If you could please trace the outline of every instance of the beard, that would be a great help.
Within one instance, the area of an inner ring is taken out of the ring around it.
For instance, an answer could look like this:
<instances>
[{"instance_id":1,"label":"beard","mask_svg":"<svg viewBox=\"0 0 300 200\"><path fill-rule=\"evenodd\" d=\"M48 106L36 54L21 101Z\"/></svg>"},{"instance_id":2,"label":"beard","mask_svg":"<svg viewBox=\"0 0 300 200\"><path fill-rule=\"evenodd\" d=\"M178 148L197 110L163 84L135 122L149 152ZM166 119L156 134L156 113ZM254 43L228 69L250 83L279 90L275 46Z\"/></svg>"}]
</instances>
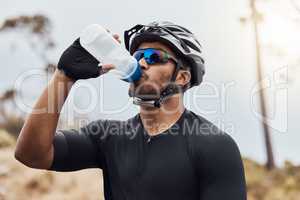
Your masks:
<instances>
[{"instance_id":1,"label":"beard","mask_svg":"<svg viewBox=\"0 0 300 200\"><path fill-rule=\"evenodd\" d=\"M145 74L144 73L142 77L140 80L130 84L129 90L128 93L130 97L137 97L144 100L151 100L158 99L160 96L162 89L162 85L161 85L155 81L150 80L148 76Z\"/></svg>"}]
</instances>

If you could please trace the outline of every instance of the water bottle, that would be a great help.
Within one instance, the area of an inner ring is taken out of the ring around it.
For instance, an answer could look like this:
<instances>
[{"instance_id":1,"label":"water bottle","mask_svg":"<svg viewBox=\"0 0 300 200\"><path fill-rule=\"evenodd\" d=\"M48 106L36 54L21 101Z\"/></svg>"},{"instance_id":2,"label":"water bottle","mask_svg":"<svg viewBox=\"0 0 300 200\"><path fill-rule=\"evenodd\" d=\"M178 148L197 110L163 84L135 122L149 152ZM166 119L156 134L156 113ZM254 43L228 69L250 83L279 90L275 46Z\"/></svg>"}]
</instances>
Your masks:
<instances>
[{"instance_id":1,"label":"water bottle","mask_svg":"<svg viewBox=\"0 0 300 200\"><path fill-rule=\"evenodd\" d=\"M82 32L80 39L80 45L84 48L92 55L101 63L112 64L115 66L115 70L116 74L120 75L120 78L125 81L130 82L136 81L140 79L141 75L142 75L141 68L137 60L132 56L130 54L126 49L122 47L116 39L101 26L97 24L93 24L86 27Z\"/></svg>"}]
</instances>

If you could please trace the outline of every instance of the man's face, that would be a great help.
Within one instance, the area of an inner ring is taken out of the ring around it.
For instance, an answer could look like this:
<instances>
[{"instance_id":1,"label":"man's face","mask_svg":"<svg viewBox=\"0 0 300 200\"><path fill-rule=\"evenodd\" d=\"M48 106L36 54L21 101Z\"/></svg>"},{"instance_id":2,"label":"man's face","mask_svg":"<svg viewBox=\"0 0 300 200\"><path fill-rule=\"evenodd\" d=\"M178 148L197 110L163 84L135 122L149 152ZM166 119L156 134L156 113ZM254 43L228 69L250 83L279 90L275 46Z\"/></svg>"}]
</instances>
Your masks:
<instances>
[{"instance_id":1,"label":"man's face","mask_svg":"<svg viewBox=\"0 0 300 200\"><path fill-rule=\"evenodd\" d=\"M143 57L139 62L142 69L142 76L140 80L130 84L129 90L129 94L135 94L135 96L145 99L149 98L150 99L159 97L162 90L169 82L173 73L175 69L175 63L170 60L166 63L160 64L154 64L150 65L146 63ZM141 44L137 50L142 49L151 48L163 50L175 58L175 54L166 46L158 42L146 42Z\"/></svg>"}]
</instances>

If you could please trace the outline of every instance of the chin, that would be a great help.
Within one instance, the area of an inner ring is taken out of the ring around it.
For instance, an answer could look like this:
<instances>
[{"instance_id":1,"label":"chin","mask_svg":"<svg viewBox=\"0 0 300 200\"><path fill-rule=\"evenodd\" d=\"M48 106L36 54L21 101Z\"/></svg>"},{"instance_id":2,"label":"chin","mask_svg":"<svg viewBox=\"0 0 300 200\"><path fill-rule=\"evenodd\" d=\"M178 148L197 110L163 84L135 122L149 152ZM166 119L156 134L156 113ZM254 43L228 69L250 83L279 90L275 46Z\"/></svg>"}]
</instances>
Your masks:
<instances>
[{"instance_id":1,"label":"chin","mask_svg":"<svg viewBox=\"0 0 300 200\"><path fill-rule=\"evenodd\" d=\"M130 85L128 93L130 97L134 97L133 96L144 99L155 99L159 98L161 89L160 87L155 86L152 84L145 82L141 83L143 84L136 84L138 85L132 84Z\"/></svg>"}]
</instances>

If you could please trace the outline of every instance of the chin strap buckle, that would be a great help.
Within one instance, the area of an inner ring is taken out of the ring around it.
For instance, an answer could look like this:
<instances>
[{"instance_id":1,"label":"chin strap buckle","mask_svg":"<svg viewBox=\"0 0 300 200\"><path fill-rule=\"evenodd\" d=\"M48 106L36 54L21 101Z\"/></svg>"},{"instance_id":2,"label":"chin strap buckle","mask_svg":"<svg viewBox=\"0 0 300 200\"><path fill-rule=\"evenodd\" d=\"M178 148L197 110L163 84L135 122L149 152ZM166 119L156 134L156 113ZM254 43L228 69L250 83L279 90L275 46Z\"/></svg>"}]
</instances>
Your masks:
<instances>
[{"instance_id":1,"label":"chin strap buckle","mask_svg":"<svg viewBox=\"0 0 300 200\"><path fill-rule=\"evenodd\" d=\"M137 97L133 97L133 104L142 106L155 107L155 100L142 100L142 99Z\"/></svg>"}]
</instances>

